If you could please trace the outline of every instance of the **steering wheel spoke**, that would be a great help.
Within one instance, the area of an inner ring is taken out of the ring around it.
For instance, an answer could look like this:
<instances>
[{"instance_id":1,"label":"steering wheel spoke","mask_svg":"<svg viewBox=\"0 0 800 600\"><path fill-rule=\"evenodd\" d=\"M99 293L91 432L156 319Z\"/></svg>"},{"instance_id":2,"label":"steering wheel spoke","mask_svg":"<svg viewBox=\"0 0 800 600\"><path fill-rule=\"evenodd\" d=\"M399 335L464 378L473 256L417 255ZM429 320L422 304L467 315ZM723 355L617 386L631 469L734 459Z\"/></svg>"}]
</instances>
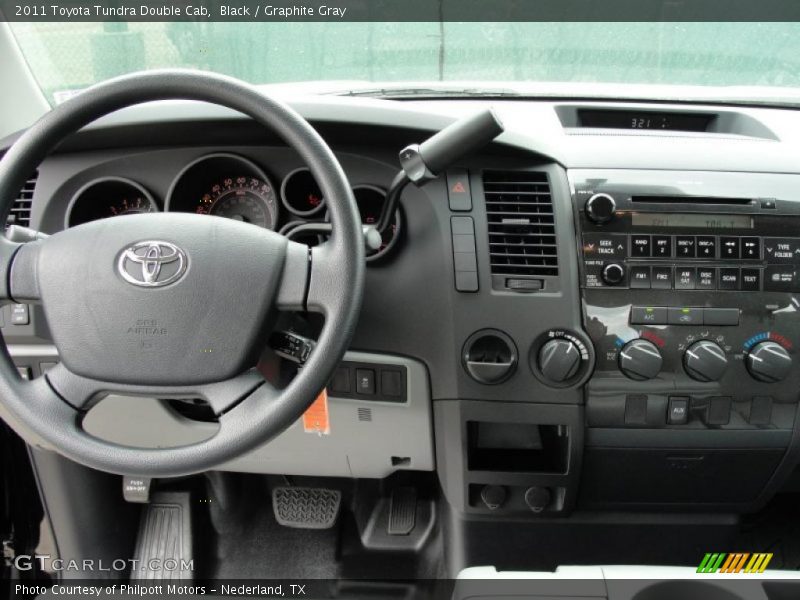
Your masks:
<instances>
[{"instance_id":1,"label":"steering wheel spoke","mask_svg":"<svg viewBox=\"0 0 800 600\"><path fill-rule=\"evenodd\" d=\"M66 403L77 411L88 411L97 401L110 394L169 399L190 399L199 398L208 402L215 414L219 416L230 410L259 387L264 387L263 397L274 397L278 395L278 391L255 370L249 370L229 380L199 385L181 386L125 384L101 381L81 376L70 371L62 362L46 372L45 377L55 393Z\"/></svg>"},{"instance_id":2,"label":"steering wheel spoke","mask_svg":"<svg viewBox=\"0 0 800 600\"><path fill-rule=\"evenodd\" d=\"M19 243L10 240L0 234L0 275L2 283L0 287L0 301L35 302L40 300L37 268L39 252L42 242Z\"/></svg>"},{"instance_id":3,"label":"steering wheel spoke","mask_svg":"<svg viewBox=\"0 0 800 600\"><path fill-rule=\"evenodd\" d=\"M286 248L284 263L274 306L279 310L288 311L301 311L305 309L308 287L310 263L310 250L308 246L300 243L289 241Z\"/></svg>"}]
</instances>

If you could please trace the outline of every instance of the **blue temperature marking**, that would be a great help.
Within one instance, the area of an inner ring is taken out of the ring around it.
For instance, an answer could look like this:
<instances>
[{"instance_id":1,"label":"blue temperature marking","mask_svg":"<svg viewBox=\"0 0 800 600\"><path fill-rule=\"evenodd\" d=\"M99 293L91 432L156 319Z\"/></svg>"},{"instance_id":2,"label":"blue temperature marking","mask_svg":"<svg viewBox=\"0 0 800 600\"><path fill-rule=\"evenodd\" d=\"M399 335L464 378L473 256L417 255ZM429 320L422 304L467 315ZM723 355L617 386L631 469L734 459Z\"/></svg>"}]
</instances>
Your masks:
<instances>
[{"instance_id":1,"label":"blue temperature marking","mask_svg":"<svg viewBox=\"0 0 800 600\"><path fill-rule=\"evenodd\" d=\"M744 348L748 349L757 343L761 341L768 340L771 332L762 332L753 336L747 340L744 344Z\"/></svg>"}]
</instances>

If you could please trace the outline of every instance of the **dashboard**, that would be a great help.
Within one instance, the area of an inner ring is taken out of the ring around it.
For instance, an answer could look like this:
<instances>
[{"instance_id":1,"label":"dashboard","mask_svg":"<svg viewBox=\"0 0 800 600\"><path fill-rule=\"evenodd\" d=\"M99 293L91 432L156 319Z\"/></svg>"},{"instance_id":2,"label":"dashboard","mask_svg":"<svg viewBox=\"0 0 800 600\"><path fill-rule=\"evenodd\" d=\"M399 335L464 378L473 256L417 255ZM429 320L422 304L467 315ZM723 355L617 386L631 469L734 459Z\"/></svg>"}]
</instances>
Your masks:
<instances>
[{"instance_id":1,"label":"dashboard","mask_svg":"<svg viewBox=\"0 0 800 600\"><path fill-rule=\"evenodd\" d=\"M437 100L402 101L304 96L292 102L333 147L351 183L365 225L376 222L397 169L399 149L424 139L456 118L492 105L507 128L497 141L422 188L408 186L382 247L370 255L363 312L350 352L329 385L333 417L329 436L307 436L301 425L227 468L242 471L381 478L400 470L436 470L449 504L459 511L482 519L565 517L577 509L753 512L789 481L800 457L797 349L800 338L800 117L793 111L765 108L609 102ZM280 232L313 246L325 238L303 226L327 222L326 199L300 158L277 139L227 110L191 103L157 103L121 111L84 130L45 161L16 204L15 219L47 234L93 220L139 212L176 211L222 216ZM127 443L187 442L214 426L166 404L128 419L94 417L98 432ZM38 377L57 359L48 337L46 316L38 306L17 305L4 309L2 330L23 376ZM315 322L293 322L295 332L313 338Z\"/></svg>"}]
</instances>

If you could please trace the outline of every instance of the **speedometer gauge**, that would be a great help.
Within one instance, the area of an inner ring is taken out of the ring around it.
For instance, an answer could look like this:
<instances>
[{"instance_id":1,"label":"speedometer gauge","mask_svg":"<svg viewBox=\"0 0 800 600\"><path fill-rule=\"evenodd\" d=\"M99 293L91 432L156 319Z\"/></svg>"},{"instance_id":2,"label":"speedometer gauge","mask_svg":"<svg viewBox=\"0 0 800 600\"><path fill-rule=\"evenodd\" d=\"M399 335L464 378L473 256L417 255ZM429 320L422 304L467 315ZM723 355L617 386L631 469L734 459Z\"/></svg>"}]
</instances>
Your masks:
<instances>
[{"instance_id":1,"label":"speedometer gauge","mask_svg":"<svg viewBox=\"0 0 800 600\"><path fill-rule=\"evenodd\" d=\"M266 173L252 161L239 155L227 153L216 153L199 157L184 168L173 183L168 193L166 206L168 211L187 212L224 217L275 231L279 218L279 203L276 190Z\"/></svg>"},{"instance_id":2,"label":"speedometer gauge","mask_svg":"<svg viewBox=\"0 0 800 600\"><path fill-rule=\"evenodd\" d=\"M269 229L274 229L277 221L277 203L274 191L269 183L257 177L240 176L226 178L220 182L214 184L208 192L203 195L197 206L196 212L200 214L209 214L228 218L252 224Z\"/></svg>"}]
</instances>

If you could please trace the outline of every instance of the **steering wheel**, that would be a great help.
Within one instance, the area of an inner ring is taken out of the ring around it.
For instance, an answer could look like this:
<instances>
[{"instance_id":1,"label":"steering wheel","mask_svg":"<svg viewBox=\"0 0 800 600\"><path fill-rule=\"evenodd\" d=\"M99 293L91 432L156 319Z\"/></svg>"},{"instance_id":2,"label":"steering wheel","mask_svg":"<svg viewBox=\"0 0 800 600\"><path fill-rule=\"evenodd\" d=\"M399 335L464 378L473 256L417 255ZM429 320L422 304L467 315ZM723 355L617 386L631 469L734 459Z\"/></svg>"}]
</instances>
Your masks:
<instances>
[{"instance_id":1,"label":"steering wheel","mask_svg":"<svg viewBox=\"0 0 800 600\"><path fill-rule=\"evenodd\" d=\"M3 301L41 303L61 362L37 380L25 381L18 375L4 342L0 343L0 401L23 438L32 431L66 456L89 467L118 474L149 476L177 476L213 469L270 440L298 419L327 383L350 343L360 310L365 276L364 245L360 218L347 177L328 145L297 112L236 79L191 71L174 70L128 75L93 87L45 115L18 139L0 162L0 218L4 221L21 186L60 141L101 116L141 102L172 99L204 101L237 110L278 134L306 162L328 202L333 228L328 241L314 248L292 242L277 233L220 217L174 213L131 215L87 223L26 244L16 244L0 235L0 297ZM81 427L82 418L96 399L110 393L163 398L204 398L216 414L220 425L215 435L201 442L177 447L147 449L124 446L93 437ZM278 310L306 310L323 314L325 322L315 348L304 367L286 387L280 390L253 369Z\"/></svg>"}]
</instances>

